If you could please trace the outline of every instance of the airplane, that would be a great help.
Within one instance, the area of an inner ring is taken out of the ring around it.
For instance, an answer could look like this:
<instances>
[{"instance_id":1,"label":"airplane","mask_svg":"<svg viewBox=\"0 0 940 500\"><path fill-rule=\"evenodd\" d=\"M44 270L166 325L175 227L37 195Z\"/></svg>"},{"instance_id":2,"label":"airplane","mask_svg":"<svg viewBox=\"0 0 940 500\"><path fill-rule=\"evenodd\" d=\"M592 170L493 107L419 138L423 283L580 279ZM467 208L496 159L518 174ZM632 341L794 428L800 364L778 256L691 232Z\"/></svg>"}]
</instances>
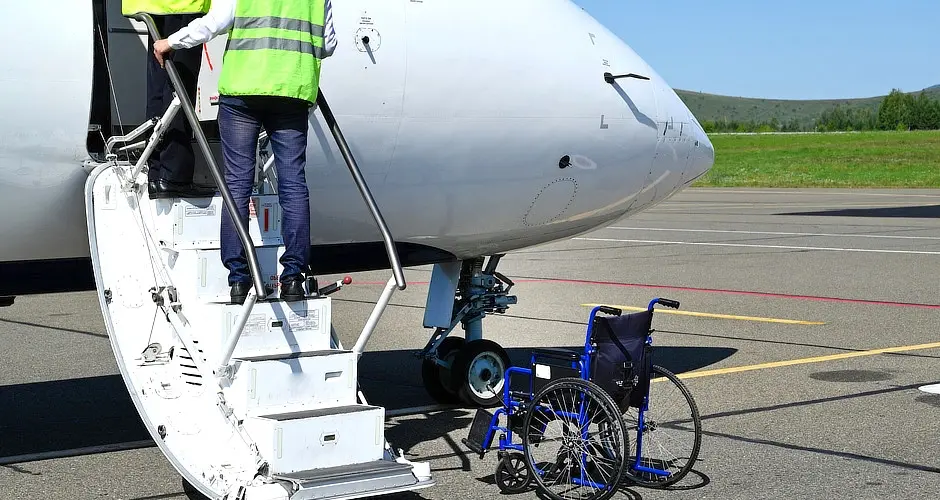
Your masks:
<instances>
[{"instance_id":1,"label":"airplane","mask_svg":"<svg viewBox=\"0 0 940 500\"><path fill-rule=\"evenodd\" d=\"M352 0L334 3L334 17L340 46L325 63L320 87L331 102L364 175L388 223L404 266L456 263L465 270L480 263L478 259L577 236L647 209L671 196L711 169L715 150L697 120L663 78L618 37L569 0L533 0L499 4L498 15L487 15L486 2ZM42 0L26 5L11 5L1 35L8 48L31 33L31 26L52 21L62 27L35 41L31 51L11 50L0 59L3 124L0 135L0 212L5 213L0 251L0 295L8 304L18 295L94 290L81 188L107 137L144 123L146 32L141 24L121 16L119 0L62 3ZM311 194L311 272L325 275L390 268L380 235L343 166L342 156L321 127L311 127L307 171ZM197 101L210 133L215 111L211 84L219 76L223 35L207 45ZM447 318L423 326L446 326Z\"/></svg>"},{"instance_id":2,"label":"airplane","mask_svg":"<svg viewBox=\"0 0 940 500\"><path fill-rule=\"evenodd\" d=\"M508 294L512 282L496 270L501 256L520 249L571 238L641 212L669 198L706 173L714 163L714 149L700 124L665 80L625 42L570 0L334 0L333 14L340 45L324 63L320 84L390 230L403 267L434 265L423 326L435 330L421 355L423 383L434 400L489 406L501 396L497 386L479 387L509 362L501 347L483 339L483 316L503 312L517 300ZM119 0L38 1L7 6L0 37L5 51L0 63L0 212L6 215L0 223L0 297L10 306L15 296L95 290L83 189L90 174L104 159L106 141L144 123L146 31L142 24L121 15ZM380 234L320 113L311 113L306 173L310 189L312 274L329 274L389 269L393 267ZM205 46L196 109L207 135L214 140L218 74L226 37L220 36ZM477 362L491 352L502 367ZM36 25L57 27L37 39ZM460 324L466 338L446 336ZM464 299L472 294L482 298L471 303ZM29 39L29 51L18 47Z\"/></svg>"}]
</instances>

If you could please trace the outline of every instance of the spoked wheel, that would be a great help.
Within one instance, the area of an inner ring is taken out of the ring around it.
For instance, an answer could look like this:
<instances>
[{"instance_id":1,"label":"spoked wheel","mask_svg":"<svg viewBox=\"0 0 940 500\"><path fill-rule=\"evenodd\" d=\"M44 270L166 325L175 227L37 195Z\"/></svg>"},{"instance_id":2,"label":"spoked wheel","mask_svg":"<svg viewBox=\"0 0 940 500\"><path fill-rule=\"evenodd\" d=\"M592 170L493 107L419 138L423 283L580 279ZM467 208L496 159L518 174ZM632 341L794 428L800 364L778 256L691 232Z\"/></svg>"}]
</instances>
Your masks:
<instances>
[{"instance_id":1,"label":"spoked wheel","mask_svg":"<svg viewBox=\"0 0 940 500\"><path fill-rule=\"evenodd\" d=\"M522 434L526 463L538 488L554 500L605 500L616 492L624 473L629 445L621 416L616 404L605 391L590 381L574 378L563 378L550 383L539 391L528 406Z\"/></svg>"},{"instance_id":2,"label":"spoked wheel","mask_svg":"<svg viewBox=\"0 0 940 500\"><path fill-rule=\"evenodd\" d=\"M500 405L502 401L505 372L510 366L510 361L508 355L502 347L490 340L480 339L468 343L459 351L454 359L451 375L451 382L462 402L471 406L490 407Z\"/></svg>"},{"instance_id":3,"label":"spoked wheel","mask_svg":"<svg viewBox=\"0 0 940 500\"><path fill-rule=\"evenodd\" d=\"M531 475L525 461L524 455L518 452L512 452L505 455L500 461L495 472L495 480L500 490L505 493L515 494L523 492L527 490L531 481Z\"/></svg>"},{"instance_id":4,"label":"spoked wheel","mask_svg":"<svg viewBox=\"0 0 940 500\"><path fill-rule=\"evenodd\" d=\"M432 360L424 359L422 363L421 371L424 387L430 396L439 403L449 404L458 403L460 399L455 388L451 382L452 378L451 369L443 367ZM465 344L465 339L458 337L447 337L441 343L437 351L438 358L453 365L453 360Z\"/></svg>"},{"instance_id":5,"label":"spoked wheel","mask_svg":"<svg viewBox=\"0 0 940 500\"><path fill-rule=\"evenodd\" d=\"M640 413L638 408L629 407L623 416L627 431L636 436L628 461L627 475L630 481L643 486L663 488L674 484L682 479L692 468L698 457L701 440L701 422L697 406L688 389L678 377L664 368L654 365L652 369L648 410L642 413L643 429L639 433ZM640 457L638 461L636 447L640 448Z\"/></svg>"}]
</instances>

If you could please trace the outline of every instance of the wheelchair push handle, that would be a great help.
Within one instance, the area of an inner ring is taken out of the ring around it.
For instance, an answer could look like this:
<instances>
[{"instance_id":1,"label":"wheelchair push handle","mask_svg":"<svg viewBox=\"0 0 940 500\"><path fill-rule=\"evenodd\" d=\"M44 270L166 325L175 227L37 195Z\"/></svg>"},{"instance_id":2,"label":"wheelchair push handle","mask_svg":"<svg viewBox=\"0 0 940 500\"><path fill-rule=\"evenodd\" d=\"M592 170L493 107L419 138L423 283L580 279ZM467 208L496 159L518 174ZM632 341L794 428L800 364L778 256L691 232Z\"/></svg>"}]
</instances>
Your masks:
<instances>
[{"instance_id":1,"label":"wheelchair push handle","mask_svg":"<svg viewBox=\"0 0 940 500\"><path fill-rule=\"evenodd\" d=\"M623 313L621 309L608 306L600 306L598 309L599 311L604 313L607 314L619 316Z\"/></svg>"},{"instance_id":2,"label":"wheelchair push handle","mask_svg":"<svg viewBox=\"0 0 940 500\"><path fill-rule=\"evenodd\" d=\"M661 298L655 298L648 304L648 310L653 310L655 304L659 304L665 307L676 309L679 309L680 303L676 300Z\"/></svg>"}]
</instances>

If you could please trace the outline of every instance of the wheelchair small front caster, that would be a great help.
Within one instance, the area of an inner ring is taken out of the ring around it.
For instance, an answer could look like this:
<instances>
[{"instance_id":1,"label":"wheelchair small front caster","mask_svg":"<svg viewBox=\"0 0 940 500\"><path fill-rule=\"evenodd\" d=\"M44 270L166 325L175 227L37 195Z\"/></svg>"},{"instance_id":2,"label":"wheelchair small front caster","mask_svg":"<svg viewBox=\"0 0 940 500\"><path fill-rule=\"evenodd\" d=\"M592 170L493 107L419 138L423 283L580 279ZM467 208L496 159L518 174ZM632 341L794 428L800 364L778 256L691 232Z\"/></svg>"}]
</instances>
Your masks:
<instances>
[{"instance_id":1,"label":"wheelchair small front caster","mask_svg":"<svg viewBox=\"0 0 940 500\"><path fill-rule=\"evenodd\" d=\"M531 476L524 457L520 452L511 452L502 457L495 471L495 480L501 492L512 494L523 492L527 490L531 481Z\"/></svg>"}]
</instances>

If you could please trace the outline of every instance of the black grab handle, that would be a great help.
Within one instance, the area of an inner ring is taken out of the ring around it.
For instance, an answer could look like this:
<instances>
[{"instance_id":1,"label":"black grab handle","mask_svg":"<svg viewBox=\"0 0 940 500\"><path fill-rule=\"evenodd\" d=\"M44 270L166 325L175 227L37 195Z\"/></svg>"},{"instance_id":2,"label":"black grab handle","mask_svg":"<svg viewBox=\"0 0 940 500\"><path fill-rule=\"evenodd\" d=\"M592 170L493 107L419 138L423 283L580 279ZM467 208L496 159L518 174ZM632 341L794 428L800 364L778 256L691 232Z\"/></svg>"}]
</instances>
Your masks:
<instances>
[{"instance_id":1,"label":"black grab handle","mask_svg":"<svg viewBox=\"0 0 940 500\"><path fill-rule=\"evenodd\" d=\"M598 310L607 314L619 316L623 313L621 309L608 306L600 306Z\"/></svg>"},{"instance_id":2,"label":"black grab handle","mask_svg":"<svg viewBox=\"0 0 940 500\"><path fill-rule=\"evenodd\" d=\"M660 298L658 302L660 305L671 308L676 309L678 309L680 305L679 301L668 299Z\"/></svg>"}]
</instances>

